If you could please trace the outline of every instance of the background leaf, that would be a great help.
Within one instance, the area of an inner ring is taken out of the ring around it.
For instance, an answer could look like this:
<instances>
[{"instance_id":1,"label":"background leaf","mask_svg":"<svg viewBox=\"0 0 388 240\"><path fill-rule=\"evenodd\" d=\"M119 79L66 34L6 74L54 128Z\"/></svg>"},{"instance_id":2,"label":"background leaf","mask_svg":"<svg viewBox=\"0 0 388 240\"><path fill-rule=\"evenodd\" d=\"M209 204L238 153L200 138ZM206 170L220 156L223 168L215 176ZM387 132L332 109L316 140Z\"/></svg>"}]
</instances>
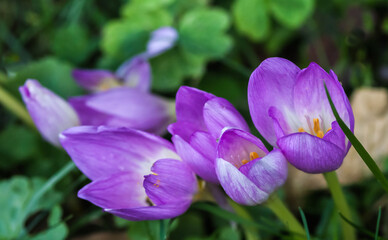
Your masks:
<instances>
[{"instance_id":1,"label":"background leaf","mask_svg":"<svg viewBox=\"0 0 388 240\"><path fill-rule=\"evenodd\" d=\"M304 22L312 13L314 5L314 0L273 0L269 1L271 10L275 18L280 23L287 27L292 28L297 28L301 26Z\"/></svg>"}]
</instances>

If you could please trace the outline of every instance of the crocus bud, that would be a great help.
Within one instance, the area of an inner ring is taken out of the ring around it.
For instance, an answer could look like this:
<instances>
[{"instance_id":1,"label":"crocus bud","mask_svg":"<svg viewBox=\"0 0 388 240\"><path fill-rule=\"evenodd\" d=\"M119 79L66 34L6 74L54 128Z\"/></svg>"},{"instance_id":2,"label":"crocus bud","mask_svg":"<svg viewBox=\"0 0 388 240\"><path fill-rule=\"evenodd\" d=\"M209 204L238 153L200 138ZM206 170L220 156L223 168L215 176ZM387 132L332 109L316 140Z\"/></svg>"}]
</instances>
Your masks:
<instances>
[{"instance_id":1,"label":"crocus bud","mask_svg":"<svg viewBox=\"0 0 388 240\"><path fill-rule=\"evenodd\" d=\"M31 117L42 136L49 142L56 146L60 146L59 139L59 134L63 131L71 127L79 125L79 119L73 108L63 99L41 85L38 81L29 79L25 83L24 85L19 88L21 94L24 102Z\"/></svg>"},{"instance_id":2,"label":"crocus bud","mask_svg":"<svg viewBox=\"0 0 388 240\"><path fill-rule=\"evenodd\" d=\"M172 27L161 27L151 33L151 37L147 45L147 47L146 54L148 58L151 58L161 54L162 53L173 47L178 38L178 32Z\"/></svg>"}]
</instances>

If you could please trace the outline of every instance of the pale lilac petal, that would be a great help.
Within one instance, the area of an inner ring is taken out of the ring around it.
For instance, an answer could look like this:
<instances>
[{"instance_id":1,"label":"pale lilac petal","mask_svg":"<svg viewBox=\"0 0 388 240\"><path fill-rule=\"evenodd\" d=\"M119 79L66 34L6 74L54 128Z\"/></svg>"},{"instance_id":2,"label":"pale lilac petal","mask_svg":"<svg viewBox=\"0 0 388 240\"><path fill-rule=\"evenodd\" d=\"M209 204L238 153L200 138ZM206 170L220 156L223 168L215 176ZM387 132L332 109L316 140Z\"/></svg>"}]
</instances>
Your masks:
<instances>
[{"instance_id":1,"label":"pale lilac petal","mask_svg":"<svg viewBox=\"0 0 388 240\"><path fill-rule=\"evenodd\" d=\"M172 138L174 145L179 156L181 157L183 161L187 163L194 172L202 178L207 181L215 183L219 183L217 177L215 173L214 160L216 159L210 159L201 154L188 143L178 135L174 135Z\"/></svg>"},{"instance_id":2,"label":"pale lilac petal","mask_svg":"<svg viewBox=\"0 0 388 240\"><path fill-rule=\"evenodd\" d=\"M49 90L43 87L38 81L30 79L26 81L25 85L19 88L23 100L31 117L39 131L46 140L56 146L60 146L59 138L59 134L63 131L71 127L79 125L80 121L74 109L63 99Z\"/></svg>"},{"instance_id":3,"label":"pale lilac petal","mask_svg":"<svg viewBox=\"0 0 388 240\"><path fill-rule=\"evenodd\" d=\"M141 56L136 56L121 65L118 69L116 73L117 77L123 81L123 85L129 87L137 89L141 91L147 92L150 90L151 82L151 67L147 59Z\"/></svg>"},{"instance_id":4,"label":"pale lilac petal","mask_svg":"<svg viewBox=\"0 0 388 240\"><path fill-rule=\"evenodd\" d=\"M335 144L333 143L306 133L294 133L281 138L277 142L277 144L286 158L292 165L301 170L308 173L320 173L333 171L339 168L342 164L345 152Z\"/></svg>"},{"instance_id":5,"label":"pale lilac petal","mask_svg":"<svg viewBox=\"0 0 388 240\"><path fill-rule=\"evenodd\" d=\"M274 132L272 119L268 115L268 111L270 107L274 106L282 112L284 111L293 112L293 86L294 86L297 74L300 70L294 63L282 58L268 58L261 63L252 74L249 81L248 90L248 99L249 107L252 119L257 129L266 140L273 145L276 143L276 137Z\"/></svg>"},{"instance_id":6,"label":"pale lilac petal","mask_svg":"<svg viewBox=\"0 0 388 240\"><path fill-rule=\"evenodd\" d=\"M171 124L168 126L168 130L171 135L178 135L188 142L190 141L190 138L193 133L198 130L196 125L192 123L184 121L180 121Z\"/></svg>"},{"instance_id":7,"label":"pale lilac petal","mask_svg":"<svg viewBox=\"0 0 388 240\"><path fill-rule=\"evenodd\" d=\"M103 209L107 212L115 215L122 218L132 221L155 220L163 219L167 219L176 217L182 214L190 207L191 201L187 200L188 201L183 201L176 203L177 202L156 206L142 207L138 208L124 209Z\"/></svg>"},{"instance_id":8,"label":"pale lilac petal","mask_svg":"<svg viewBox=\"0 0 388 240\"><path fill-rule=\"evenodd\" d=\"M240 167L240 171L262 190L270 194L285 183L288 174L288 170L287 161L279 149L275 149L262 158L259 158L248 163Z\"/></svg>"},{"instance_id":9,"label":"pale lilac petal","mask_svg":"<svg viewBox=\"0 0 388 240\"><path fill-rule=\"evenodd\" d=\"M233 127L241 129L245 131L249 131L249 128L246 122L239 112L238 112L230 102L225 99L216 97L206 102L204 106L203 113L205 123L209 131L215 139L219 138L223 128L228 127Z\"/></svg>"},{"instance_id":10,"label":"pale lilac petal","mask_svg":"<svg viewBox=\"0 0 388 240\"><path fill-rule=\"evenodd\" d=\"M168 50L172 48L175 44L178 38L178 32L172 27L161 27L151 33L151 37L147 45L147 47L146 56L150 58L155 57Z\"/></svg>"},{"instance_id":11,"label":"pale lilac petal","mask_svg":"<svg viewBox=\"0 0 388 240\"><path fill-rule=\"evenodd\" d=\"M87 102L87 106L99 112L126 120L126 124L121 126L129 127L154 133L159 133L165 131L172 118L171 114L169 111L167 101L154 95L129 88L124 87L122 88L118 88L96 94L90 97Z\"/></svg>"},{"instance_id":12,"label":"pale lilac petal","mask_svg":"<svg viewBox=\"0 0 388 240\"><path fill-rule=\"evenodd\" d=\"M270 107L268 113L268 115L272 118L273 122L273 126L275 134L277 138L280 138L287 134L291 133L293 131L287 122L282 112L281 112L275 107Z\"/></svg>"},{"instance_id":13,"label":"pale lilac petal","mask_svg":"<svg viewBox=\"0 0 388 240\"><path fill-rule=\"evenodd\" d=\"M267 200L269 195L256 186L251 180L242 173L234 166L231 163L220 158L216 159L216 172L221 185L230 198L236 202L240 204L249 205L254 205L259 204Z\"/></svg>"},{"instance_id":14,"label":"pale lilac petal","mask_svg":"<svg viewBox=\"0 0 388 240\"><path fill-rule=\"evenodd\" d=\"M123 173L114 174L108 177L95 180L84 187L78 192L78 197L86 200L102 208L114 209L127 208L135 208L139 207L148 206L146 200L147 196L145 191L142 185L143 177L126 172L121 172Z\"/></svg>"},{"instance_id":15,"label":"pale lilac petal","mask_svg":"<svg viewBox=\"0 0 388 240\"><path fill-rule=\"evenodd\" d=\"M87 90L92 91L99 91L104 90L111 87L117 87L119 83L119 81L115 75L111 72L106 70L100 70L76 69L72 71L72 75L75 80L79 85Z\"/></svg>"},{"instance_id":16,"label":"pale lilac petal","mask_svg":"<svg viewBox=\"0 0 388 240\"><path fill-rule=\"evenodd\" d=\"M185 121L190 123L197 127L195 128L200 131L206 131L207 129L203 119L203 108L206 102L211 99L215 97L215 96L206 92L193 88L185 86L179 87L176 97L176 114L177 122Z\"/></svg>"},{"instance_id":17,"label":"pale lilac petal","mask_svg":"<svg viewBox=\"0 0 388 240\"><path fill-rule=\"evenodd\" d=\"M146 176L143 185L148 196L155 205L160 205L172 203L174 202L178 204L183 201L191 200L198 189L197 181L194 173L185 163L179 160L169 159L162 159L155 162L151 169L152 173Z\"/></svg>"},{"instance_id":18,"label":"pale lilac petal","mask_svg":"<svg viewBox=\"0 0 388 240\"><path fill-rule=\"evenodd\" d=\"M217 158L221 158L226 161L230 163L237 168L243 165L242 160L250 160L250 153L255 152L261 157L265 156L268 152L262 142L257 138L248 132L238 129L228 129L223 132L218 143L217 150Z\"/></svg>"},{"instance_id":19,"label":"pale lilac petal","mask_svg":"<svg viewBox=\"0 0 388 240\"><path fill-rule=\"evenodd\" d=\"M190 139L190 145L196 150L208 159L212 159L213 163L216 158L216 147L217 143L215 138L212 137L209 133L203 132L198 131L198 132L193 133Z\"/></svg>"},{"instance_id":20,"label":"pale lilac petal","mask_svg":"<svg viewBox=\"0 0 388 240\"><path fill-rule=\"evenodd\" d=\"M331 142L335 144L345 152L347 153L348 150L345 146L346 141L346 137L339 125L335 120L331 125L332 127L332 129L325 134L323 138L323 140L325 140Z\"/></svg>"},{"instance_id":21,"label":"pale lilac petal","mask_svg":"<svg viewBox=\"0 0 388 240\"><path fill-rule=\"evenodd\" d=\"M149 169L156 160L164 158L169 158L180 159L175 152L172 144L163 138L144 132L137 130L125 128L121 128L86 126L81 126L72 128L62 133L60 137L62 145L80 170L89 178L93 180L106 177L123 171L136 174L145 175L149 173Z\"/></svg>"}]
</instances>

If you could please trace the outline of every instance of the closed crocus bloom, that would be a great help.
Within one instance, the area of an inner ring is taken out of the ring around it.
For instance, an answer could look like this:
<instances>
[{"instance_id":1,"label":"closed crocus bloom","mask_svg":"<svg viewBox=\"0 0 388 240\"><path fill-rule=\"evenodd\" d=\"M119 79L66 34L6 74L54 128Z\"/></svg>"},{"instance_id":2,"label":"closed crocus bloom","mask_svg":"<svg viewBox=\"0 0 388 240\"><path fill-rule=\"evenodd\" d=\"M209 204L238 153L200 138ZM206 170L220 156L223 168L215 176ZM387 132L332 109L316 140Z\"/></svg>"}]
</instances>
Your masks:
<instances>
[{"instance_id":1,"label":"closed crocus bloom","mask_svg":"<svg viewBox=\"0 0 388 240\"><path fill-rule=\"evenodd\" d=\"M350 143L346 138L335 119L329 104L324 87L325 83L336 107L340 116L353 132L354 126L354 116L348 99L334 72L328 73L315 63L311 63L307 68L301 70L290 61L280 58L269 58L262 62L258 68L251 75L248 88L248 99L251 116L256 127L260 132L270 143L279 147L289 162L297 168L308 173L320 173L332 171L339 168L350 147Z\"/></svg>"},{"instance_id":2,"label":"closed crocus bloom","mask_svg":"<svg viewBox=\"0 0 388 240\"><path fill-rule=\"evenodd\" d=\"M253 205L262 203L279 187L283 185L287 177L287 161L279 149L268 152L262 142L250 133L238 129L226 128L222 134L217 146L216 172L221 185L229 196L238 203L246 205Z\"/></svg>"},{"instance_id":3,"label":"closed crocus bloom","mask_svg":"<svg viewBox=\"0 0 388 240\"><path fill-rule=\"evenodd\" d=\"M172 121L173 116L169 102L162 98L152 94L125 87L121 87L90 95L70 98L69 102L77 112L80 118L82 125L101 125L133 128L153 133L160 134L164 133L168 124Z\"/></svg>"},{"instance_id":4,"label":"closed crocus bloom","mask_svg":"<svg viewBox=\"0 0 388 240\"><path fill-rule=\"evenodd\" d=\"M216 146L219 138L224 127L234 127L249 131L249 127L243 118L233 106L231 103L224 99L194 88L183 86L178 90L176 98L176 112L177 122L170 125L168 129L173 136L172 139L179 155L181 156L184 161L188 163L195 173L205 180L214 183L218 183L218 179L215 172Z\"/></svg>"},{"instance_id":5,"label":"closed crocus bloom","mask_svg":"<svg viewBox=\"0 0 388 240\"><path fill-rule=\"evenodd\" d=\"M178 38L178 32L172 27L167 27L162 27L156 30L151 33L151 37L147 45L146 55L149 57L153 57L157 56L166 51L174 46Z\"/></svg>"},{"instance_id":6,"label":"closed crocus bloom","mask_svg":"<svg viewBox=\"0 0 388 240\"><path fill-rule=\"evenodd\" d=\"M49 142L56 146L60 146L59 139L59 135L62 131L74 126L79 125L79 119L74 109L63 99L46 88L41 85L38 81L29 79L25 83L24 85L19 88L20 93L30 115L41 135Z\"/></svg>"},{"instance_id":7,"label":"closed crocus bloom","mask_svg":"<svg viewBox=\"0 0 388 240\"><path fill-rule=\"evenodd\" d=\"M61 134L61 143L76 165L92 182L79 191L78 196L102 208L107 212L132 221L165 219L175 217L185 212L191 204L193 196L197 191L197 183L195 175L187 165L179 159L172 144L164 139L154 135L133 129L83 126L69 129Z\"/></svg>"}]
</instances>

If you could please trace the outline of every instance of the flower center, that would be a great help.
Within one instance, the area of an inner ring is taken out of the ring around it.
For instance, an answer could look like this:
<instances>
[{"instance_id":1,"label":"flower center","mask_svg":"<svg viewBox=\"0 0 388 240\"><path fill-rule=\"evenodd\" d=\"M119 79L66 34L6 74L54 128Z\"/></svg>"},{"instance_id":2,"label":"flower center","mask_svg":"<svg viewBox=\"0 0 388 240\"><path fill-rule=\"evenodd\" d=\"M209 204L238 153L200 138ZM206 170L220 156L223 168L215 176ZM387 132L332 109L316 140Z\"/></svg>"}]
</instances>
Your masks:
<instances>
[{"instance_id":1,"label":"flower center","mask_svg":"<svg viewBox=\"0 0 388 240\"><path fill-rule=\"evenodd\" d=\"M314 135L320 138L323 138L324 134L324 133L321 128L319 118L314 118L313 121L313 127L314 128L310 129L310 134ZM298 130L298 132L307 132L303 129L305 128L300 127ZM330 128L329 127L326 131L326 133L332 129Z\"/></svg>"},{"instance_id":2,"label":"flower center","mask_svg":"<svg viewBox=\"0 0 388 240\"><path fill-rule=\"evenodd\" d=\"M240 162L244 165L249 162L255 159L259 158L259 156L257 152L250 152L249 157L250 160L248 160L244 159Z\"/></svg>"}]
</instances>

